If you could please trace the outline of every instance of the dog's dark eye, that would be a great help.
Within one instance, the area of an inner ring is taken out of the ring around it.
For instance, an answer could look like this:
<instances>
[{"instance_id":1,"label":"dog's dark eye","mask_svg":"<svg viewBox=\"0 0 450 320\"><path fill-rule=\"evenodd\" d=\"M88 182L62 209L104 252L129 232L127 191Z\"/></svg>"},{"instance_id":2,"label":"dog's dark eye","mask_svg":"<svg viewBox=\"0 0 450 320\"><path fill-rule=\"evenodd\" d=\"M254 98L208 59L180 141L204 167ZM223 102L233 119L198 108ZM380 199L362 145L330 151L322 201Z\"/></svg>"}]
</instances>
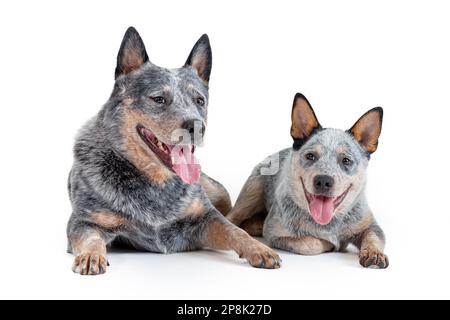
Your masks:
<instances>
[{"instance_id":1,"label":"dog's dark eye","mask_svg":"<svg viewBox=\"0 0 450 320\"><path fill-rule=\"evenodd\" d=\"M198 97L196 100L196 103L201 106L204 106L205 102L205 101L202 97Z\"/></svg>"},{"instance_id":2,"label":"dog's dark eye","mask_svg":"<svg viewBox=\"0 0 450 320\"><path fill-rule=\"evenodd\" d=\"M166 102L165 98L160 96L156 96L158 97L151 97L152 100L157 104L165 104Z\"/></svg>"},{"instance_id":3,"label":"dog's dark eye","mask_svg":"<svg viewBox=\"0 0 450 320\"><path fill-rule=\"evenodd\" d=\"M316 156L312 153L307 153L305 156L306 159L312 161L316 160Z\"/></svg>"},{"instance_id":4,"label":"dog's dark eye","mask_svg":"<svg viewBox=\"0 0 450 320\"><path fill-rule=\"evenodd\" d=\"M342 162L345 166L349 166L353 163L352 160L346 157L345 156L342 160Z\"/></svg>"}]
</instances>

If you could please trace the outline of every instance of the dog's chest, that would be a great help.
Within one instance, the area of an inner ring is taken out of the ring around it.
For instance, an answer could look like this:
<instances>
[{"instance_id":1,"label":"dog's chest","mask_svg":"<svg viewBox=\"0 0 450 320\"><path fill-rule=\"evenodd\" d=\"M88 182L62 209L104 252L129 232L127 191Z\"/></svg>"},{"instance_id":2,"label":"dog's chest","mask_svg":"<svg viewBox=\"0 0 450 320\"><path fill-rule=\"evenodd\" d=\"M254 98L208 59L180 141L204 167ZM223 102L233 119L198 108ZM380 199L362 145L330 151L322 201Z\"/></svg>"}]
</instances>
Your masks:
<instances>
[{"instance_id":1,"label":"dog's chest","mask_svg":"<svg viewBox=\"0 0 450 320\"><path fill-rule=\"evenodd\" d=\"M325 240L333 244L336 250L339 250L342 240L340 236L341 232L338 224L333 224L326 226L321 226L315 223L307 211L298 207L290 198L284 198L284 201L280 203L276 207L281 208L274 211L273 218L280 222L279 228L270 231L280 233L284 236L300 237L309 236Z\"/></svg>"},{"instance_id":2,"label":"dog's chest","mask_svg":"<svg viewBox=\"0 0 450 320\"><path fill-rule=\"evenodd\" d=\"M129 198L129 203L134 204L128 210L129 223L122 231L122 235L130 241L137 248L149 251L166 253L171 252L183 251L196 248L195 241L194 231L202 221L195 222L192 218L187 219L187 212L199 199L201 189L197 186L182 186L178 188L169 188L165 189L151 190L145 195L141 195L137 198Z\"/></svg>"},{"instance_id":3,"label":"dog's chest","mask_svg":"<svg viewBox=\"0 0 450 320\"><path fill-rule=\"evenodd\" d=\"M198 247L196 231L202 221L199 221L197 225L191 220L180 218L175 220L157 225L141 221L133 221L125 228L120 232L122 237L126 238L135 248L152 252L167 253L185 251L196 249Z\"/></svg>"},{"instance_id":4,"label":"dog's chest","mask_svg":"<svg viewBox=\"0 0 450 320\"><path fill-rule=\"evenodd\" d=\"M361 231L368 222L363 219L359 216L355 217L347 214L345 218L339 217L335 217L329 225L317 225L311 217L309 213L305 210L293 206L286 208L285 206L285 211L278 218L281 223L283 232L291 236L295 237L310 236L328 241L334 245L334 250L337 251L345 247L352 238ZM370 223L370 217L368 216L368 220Z\"/></svg>"},{"instance_id":5,"label":"dog's chest","mask_svg":"<svg viewBox=\"0 0 450 320\"><path fill-rule=\"evenodd\" d=\"M171 181L163 185L158 186L146 184L141 187L134 190L125 190L122 195L123 205L120 211L123 212L133 220L142 225L152 228L157 228L174 222L184 217L186 207L194 198L198 198L201 188L196 185L192 186L180 183L177 181Z\"/></svg>"}]
</instances>

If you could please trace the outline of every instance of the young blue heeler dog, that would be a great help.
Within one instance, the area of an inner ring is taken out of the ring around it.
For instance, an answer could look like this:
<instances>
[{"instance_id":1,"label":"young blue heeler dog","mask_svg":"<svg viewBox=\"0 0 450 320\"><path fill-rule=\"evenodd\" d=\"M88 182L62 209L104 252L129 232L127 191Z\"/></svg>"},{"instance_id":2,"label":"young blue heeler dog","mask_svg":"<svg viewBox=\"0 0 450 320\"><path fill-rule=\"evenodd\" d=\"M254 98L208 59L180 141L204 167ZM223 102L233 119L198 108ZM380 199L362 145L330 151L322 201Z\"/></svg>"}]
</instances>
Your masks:
<instances>
[{"instance_id":1,"label":"young blue heeler dog","mask_svg":"<svg viewBox=\"0 0 450 320\"><path fill-rule=\"evenodd\" d=\"M223 250L235 250L241 258L247 259L252 266L263 268L279 268L281 259L273 250L250 237L247 233L230 223L224 216L231 208L230 198L224 187L201 172L199 164L194 155L195 146L200 144L205 130L208 100L208 84L212 61L210 44L207 35L202 36L194 46L184 66L178 69L169 69L158 67L149 61L142 39L134 28L128 28L118 54L114 89L108 101L96 116L81 129L74 147L74 164L69 177L69 192L73 210L68 226L69 251L76 255L72 271L85 275L94 275L104 273L107 267L107 246L116 242L132 246L140 250L165 253L192 250L206 247Z\"/></svg>"},{"instance_id":2,"label":"young blue heeler dog","mask_svg":"<svg viewBox=\"0 0 450 320\"><path fill-rule=\"evenodd\" d=\"M370 156L377 148L382 122L383 110L376 107L365 114L347 131L332 129L323 129L319 123L311 106L303 95L296 94L293 105L291 134L294 141L293 147L272 156L255 168L242 190L234 207L227 217L234 223L255 236L263 235L273 247L305 255L314 255L329 251L343 250L350 242L360 249L359 258L362 266L367 267L384 268L388 267L388 259L384 252L384 234L376 222L366 200L365 193L366 170ZM279 164L279 171L272 175L264 173L270 162Z\"/></svg>"}]
</instances>

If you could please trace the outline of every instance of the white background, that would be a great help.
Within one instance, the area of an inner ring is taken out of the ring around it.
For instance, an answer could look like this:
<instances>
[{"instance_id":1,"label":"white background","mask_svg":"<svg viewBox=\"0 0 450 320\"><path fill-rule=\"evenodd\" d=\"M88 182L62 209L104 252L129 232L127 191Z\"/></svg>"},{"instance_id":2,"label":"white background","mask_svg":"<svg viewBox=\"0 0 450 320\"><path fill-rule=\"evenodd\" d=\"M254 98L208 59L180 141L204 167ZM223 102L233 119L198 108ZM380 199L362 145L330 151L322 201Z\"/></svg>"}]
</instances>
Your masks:
<instances>
[{"instance_id":1,"label":"white background","mask_svg":"<svg viewBox=\"0 0 450 320\"><path fill-rule=\"evenodd\" d=\"M26 1L3 2L0 6L0 139L1 143L0 298L289 298L449 298L449 196L448 151L450 52L450 9L448 1L273 1L129 1ZM209 124L205 147L198 153L205 171L227 187L234 200L253 166L266 156L291 144L289 132L292 99L296 92L303 92L312 103L323 126L348 129L367 109L381 105L386 113L379 146L370 163L368 192L372 208L387 237L387 252L392 263L388 270L369 270L360 268L355 253L334 253L313 257L304 257L282 252L284 266L276 271L252 269L232 253L202 251L169 255L128 252L109 255L111 266L105 276L81 277L71 272L73 256L66 254L65 226L71 211L66 188L67 176L72 163L72 146L77 129L105 103L112 89L116 55L125 30L130 25L135 26L144 38L151 61L165 67L181 67L195 42L205 32L210 36L214 59L210 87Z\"/></svg>"}]
</instances>

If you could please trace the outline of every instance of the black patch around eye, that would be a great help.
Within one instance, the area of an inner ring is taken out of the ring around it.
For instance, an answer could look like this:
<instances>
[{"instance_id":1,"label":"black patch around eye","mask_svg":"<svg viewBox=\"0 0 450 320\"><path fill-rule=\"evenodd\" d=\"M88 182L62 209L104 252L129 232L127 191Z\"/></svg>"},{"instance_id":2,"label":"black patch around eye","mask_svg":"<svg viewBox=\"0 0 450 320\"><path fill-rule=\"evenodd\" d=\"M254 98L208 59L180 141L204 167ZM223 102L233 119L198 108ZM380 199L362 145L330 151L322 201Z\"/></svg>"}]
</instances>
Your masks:
<instances>
[{"instance_id":1,"label":"black patch around eye","mask_svg":"<svg viewBox=\"0 0 450 320\"><path fill-rule=\"evenodd\" d=\"M337 161L341 169L347 174L352 175L355 173L356 173L356 169L359 162L352 159L353 158L343 156L342 157L338 157ZM346 160L350 160L350 162L349 162Z\"/></svg>"}]
</instances>

